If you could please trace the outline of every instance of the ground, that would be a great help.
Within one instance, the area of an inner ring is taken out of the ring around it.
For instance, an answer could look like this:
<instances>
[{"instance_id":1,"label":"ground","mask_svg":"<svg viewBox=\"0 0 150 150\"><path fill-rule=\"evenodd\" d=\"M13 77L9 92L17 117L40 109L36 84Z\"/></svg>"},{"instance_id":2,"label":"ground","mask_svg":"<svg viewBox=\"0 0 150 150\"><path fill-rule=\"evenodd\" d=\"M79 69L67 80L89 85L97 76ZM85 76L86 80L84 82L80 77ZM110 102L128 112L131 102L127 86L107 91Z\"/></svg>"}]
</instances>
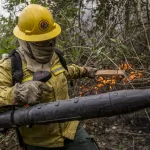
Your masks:
<instances>
[{"instance_id":1,"label":"ground","mask_svg":"<svg viewBox=\"0 0 150 150\"><path fill-rule=\"evenodd\" d=\"M146 109L148 110L143 110L135 113L118 116L106 118L99 118L86 120L82 121L83 125L83 126L86 130L97 142L101 150L150 150L150 116L149 118L150 113L150 109ZM12 129L7 136L2 136L1 134L0 145L0 150L17 150L17 141L15 137L15 133Z\"/></svg>"},{"instance_id":2,"label":"ground","mask_svg":"<svg viewBox=\"0 0 150 150\"><path fill-rule=\"evenodd\" d=\"M150 150L150 119L148 115L148 114L150 110L143 110L145 111L140 111L135 113L107 118L92 119L84 122L84 126L90 135L92 135L97 142L101 150Z\"/></svg>"}]
</instances>

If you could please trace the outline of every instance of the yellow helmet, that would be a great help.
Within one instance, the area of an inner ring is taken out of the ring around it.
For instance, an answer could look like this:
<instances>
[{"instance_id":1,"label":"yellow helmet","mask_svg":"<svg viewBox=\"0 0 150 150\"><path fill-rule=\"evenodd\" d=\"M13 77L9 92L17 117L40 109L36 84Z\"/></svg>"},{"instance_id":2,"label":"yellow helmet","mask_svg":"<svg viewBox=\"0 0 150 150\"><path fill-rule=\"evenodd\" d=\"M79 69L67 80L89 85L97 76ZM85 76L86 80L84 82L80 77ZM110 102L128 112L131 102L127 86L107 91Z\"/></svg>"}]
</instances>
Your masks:
<instances>
[{"instance_id":1,"label":"yellow helmet","mask_svg":"<svg viewBox=\"0 0 150 150\"><path fill-rule=\"evenodd\" d=\"M54 22L53 17L49 10L46 8L37 4L31 4L29 5L23 9L19 17L18 24L14 29L13 32L14 35L18 38L25 41L31 41L35 42L48 40L53 38L57 36L61 33L61 28L58 24Z\"/></svg>"}]
</instances>

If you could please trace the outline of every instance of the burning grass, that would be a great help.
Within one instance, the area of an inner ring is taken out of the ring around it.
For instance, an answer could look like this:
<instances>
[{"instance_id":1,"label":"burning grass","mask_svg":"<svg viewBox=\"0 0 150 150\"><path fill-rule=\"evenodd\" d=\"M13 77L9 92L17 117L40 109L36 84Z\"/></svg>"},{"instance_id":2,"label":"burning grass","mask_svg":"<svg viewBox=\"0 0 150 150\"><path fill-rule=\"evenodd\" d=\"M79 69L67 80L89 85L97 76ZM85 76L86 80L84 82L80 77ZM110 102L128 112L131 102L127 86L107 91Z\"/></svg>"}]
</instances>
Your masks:
<instances>
[{"instance_id":1,"label":"burning grass","mask_svg":"<svg viewBox=\"0 0 150 150\"><path fill-rule=\"evenodd\" d=\"M112 91L116 85L121 85L121 83L124 87L125 85L130 83L137 79L143 78L143 74L142 71L134 70L132 69L133 65L132 64L128 64L124 63L122 64L117 68L120 70L125 70L125 74L120 76L116 75L108 76L98 76L96 79L94 84L89 84L89 82L85 83L80 86L79 95L82 96L87 95L86 93L98 94L109 91Z\"/></svg>"}]
</instances>

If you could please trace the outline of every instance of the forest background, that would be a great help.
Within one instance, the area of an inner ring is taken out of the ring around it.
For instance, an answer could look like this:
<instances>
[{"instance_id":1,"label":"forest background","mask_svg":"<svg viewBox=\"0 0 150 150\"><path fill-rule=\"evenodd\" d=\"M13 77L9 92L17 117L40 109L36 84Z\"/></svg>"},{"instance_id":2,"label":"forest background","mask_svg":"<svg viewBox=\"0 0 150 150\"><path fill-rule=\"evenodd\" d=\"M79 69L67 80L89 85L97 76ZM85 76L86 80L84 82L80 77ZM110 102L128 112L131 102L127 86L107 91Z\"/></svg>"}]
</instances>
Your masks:
<instances>
[{"instance_id":1,"label":"forest background","mask_svg":"<svg viewBox=\"0 0 150 150\"><path fill-rule=\"evenodd\" d=\"M96 67L99 69L122 69L126 71L125 76L102 76L98 77L94 80L84 79L75 81L73 87L70 87L70 97L80 96L84 96L103 93L117 90L128 89L140 89L149 88L150 84L150 6L150 0L33 0L29 1L19 0L5 0L1 2L1 6L6 13L0 14L0 55L18 47L18 42L12 33L13 29L17 23L19 13L24 7L30 3L40 4L48 8L53 13L54 19L62 28L62 32L57 41L57 47L63 51L68 64L74 63L80 65ZM150 150L150 119L149 115L150 113L149 109L145 109L145 110L130 114L107 118L91 119L83 121L84 127L91 136L93 136L102 150ZM16 149L17 143L14 130L13 130L6 136L0 134L0 149L3 150Z\"/></svg>"}]
</instances>

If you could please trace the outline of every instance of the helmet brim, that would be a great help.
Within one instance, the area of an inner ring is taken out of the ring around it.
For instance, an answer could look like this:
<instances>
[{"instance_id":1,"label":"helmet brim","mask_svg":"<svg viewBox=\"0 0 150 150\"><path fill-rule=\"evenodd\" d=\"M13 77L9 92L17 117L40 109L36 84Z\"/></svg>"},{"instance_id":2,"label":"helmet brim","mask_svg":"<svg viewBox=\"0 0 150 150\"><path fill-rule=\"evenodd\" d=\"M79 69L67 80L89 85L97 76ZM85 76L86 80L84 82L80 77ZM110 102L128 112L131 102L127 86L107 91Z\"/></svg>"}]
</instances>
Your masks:
<instances>
[{"instance_id":1,"label":"helmet brim","mask_svg":"<svg viewBox=\"0 0 150 150\"><path fill-rule=\"evenodd\" d=\"M33 35L28 35L21 31L19 29L18 25L14 28L13 33L17 38L25 41L31 42L35 42L48 40L56 37L61 33L61 27L56 23L54 24L56 25L55 29L52 30L52 31L42 34L37 34L39 35L33 34L35 35L31 34Z\"/></svg>"}]
</instances>

